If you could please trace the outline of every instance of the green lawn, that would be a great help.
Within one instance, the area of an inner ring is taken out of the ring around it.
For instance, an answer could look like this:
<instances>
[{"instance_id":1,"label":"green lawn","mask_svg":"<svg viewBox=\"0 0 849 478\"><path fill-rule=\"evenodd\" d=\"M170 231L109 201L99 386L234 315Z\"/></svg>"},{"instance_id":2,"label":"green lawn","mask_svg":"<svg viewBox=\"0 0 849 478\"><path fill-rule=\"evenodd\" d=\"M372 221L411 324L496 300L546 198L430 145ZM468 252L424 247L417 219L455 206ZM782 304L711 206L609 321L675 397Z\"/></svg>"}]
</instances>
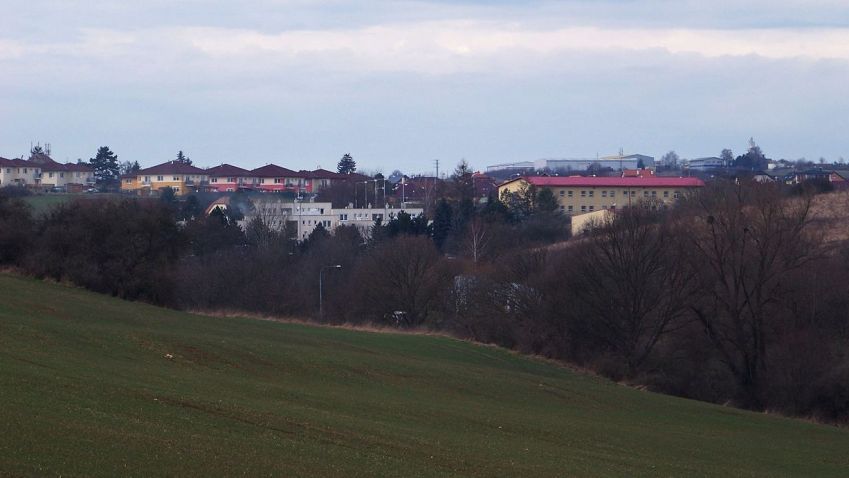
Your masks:
<instances>
[{"instance_id":1,"label":"green lawn","mask_svg":"<svg viewBox=\"0 0 849 478\"><path fill-rule=\"evenodd\" d=\"M118 300L54 284L0 275L0 476L237 476L788 476L849 476L849 431L642 392L495 349L437 337L368 333L244 319L202 317Z\"/></svg>"}]
</instances>

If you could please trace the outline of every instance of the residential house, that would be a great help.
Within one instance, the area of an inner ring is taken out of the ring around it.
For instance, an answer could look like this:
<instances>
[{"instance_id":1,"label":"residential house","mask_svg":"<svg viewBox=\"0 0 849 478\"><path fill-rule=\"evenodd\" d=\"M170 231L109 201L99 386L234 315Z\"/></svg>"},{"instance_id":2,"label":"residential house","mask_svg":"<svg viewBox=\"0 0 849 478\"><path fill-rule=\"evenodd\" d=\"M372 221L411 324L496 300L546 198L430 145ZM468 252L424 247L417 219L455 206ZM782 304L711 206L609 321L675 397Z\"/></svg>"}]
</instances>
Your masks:
<instances>
[{"instance_id":1,"label":"residential house","mask_svg":"<svg viewBox=\"0 0 849 478\"><path fill-rule=\"evenodd\" d=\"M172 188L177 195L183 195L198 191L207 185L209 177L205 170L187 164L174 161L170 161L148 168L142 169L136 172L122 177L121 182L121 191L144 195L159 194L166 188Z\"/></svg>"},{"instance_id":2,"label":"residential house","mask_svg":"<svg viewBox=\"0 0 849 478\"><path fill-rule=\"evenodd\" d=\"M55 161L47 155L42 153L37 153L32 155L28 161L32 165L39 167L41 172L39 184L44 188L60 188L69 192L80 192L84 189L95 185L94 169L89 164L75 163L67 163L63 164Z\"/></svg>"},{"instance_id":3,"label":"residential house","mask_svg":"<svg viewBox=\"0 0 849 478\"><path fill-rule=\"evenodd\" d=\"M41 168L39 166L22 159L12 159L0 158L0 187L12 186L29 187L37 185L40 183Z\"/></svg>"},{"instance_id":4,"label":"residential house","mask_svg":"<svg viewBox=\"0 0 849 478\"><path fill-rule=\"evenodd\" d=\"M254 179L253 184L253 189L262 192L289 192L300 194L307 192L307 182L305 174L272 164L269 164L250 171L250 175Z\"/></svg>"},{"instance_id":5,"label":"residential house","mask_svg":"<svg viewBox=\"0 0 849 478\"><path fill-rule=\"evenodd\" d=\"M221 164L221 165L207 169L208 183L205 189L209 191L222 192L234 192L241 189L254 187L257 178L253 176L251 171L235 166L227 164Z\"/></svg>"}]
</instances>

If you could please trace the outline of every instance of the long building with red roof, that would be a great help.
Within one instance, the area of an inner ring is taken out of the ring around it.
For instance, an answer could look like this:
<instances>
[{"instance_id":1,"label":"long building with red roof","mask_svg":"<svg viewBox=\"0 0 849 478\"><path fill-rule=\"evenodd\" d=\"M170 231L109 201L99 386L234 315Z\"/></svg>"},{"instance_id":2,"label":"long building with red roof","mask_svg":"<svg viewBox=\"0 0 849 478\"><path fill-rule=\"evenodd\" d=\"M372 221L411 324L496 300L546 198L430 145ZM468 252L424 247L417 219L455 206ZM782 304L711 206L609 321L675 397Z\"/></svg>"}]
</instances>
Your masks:
<instances>
[{"instance_id":1,"label":"long building with red roof","mask_svg":"<svg viewBox=\"0 0 849 478\"><path fill-rule=\"evenodd\" d=\"M520 194L530 186L551 189L561 210L567 214L577 214L599 210L615 210L619 208L641 204L652 207L671 204L685 194L699 188L704 187L704 181L693 177L658 177L654 176L638 177L552 176L543 177L537 176L525 176L506 181L499 186L499 195L512 194Z\"/></svg>"}]
</instances>

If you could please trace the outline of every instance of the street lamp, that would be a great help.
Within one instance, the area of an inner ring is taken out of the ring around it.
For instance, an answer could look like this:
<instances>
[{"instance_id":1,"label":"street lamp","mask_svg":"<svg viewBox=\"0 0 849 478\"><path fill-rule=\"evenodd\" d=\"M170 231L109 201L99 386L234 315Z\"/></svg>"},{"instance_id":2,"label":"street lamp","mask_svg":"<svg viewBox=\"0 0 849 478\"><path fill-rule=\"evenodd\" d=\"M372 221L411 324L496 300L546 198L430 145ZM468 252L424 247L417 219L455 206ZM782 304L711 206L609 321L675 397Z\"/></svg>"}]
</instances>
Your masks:
<instances>
[{"instance_id":1,"label":"street lamp","mask_svg":"<svg viewBox=\"0 0 849 478\"><path fill-rule=\"evenodd\" d=\"M319 280L319 292L320 320L323 320L323 278L322 278L324 270L329 269L340 269L343 267L338 264L336 265L324 266L320 269Z\"/></svg>"}]
</instances>

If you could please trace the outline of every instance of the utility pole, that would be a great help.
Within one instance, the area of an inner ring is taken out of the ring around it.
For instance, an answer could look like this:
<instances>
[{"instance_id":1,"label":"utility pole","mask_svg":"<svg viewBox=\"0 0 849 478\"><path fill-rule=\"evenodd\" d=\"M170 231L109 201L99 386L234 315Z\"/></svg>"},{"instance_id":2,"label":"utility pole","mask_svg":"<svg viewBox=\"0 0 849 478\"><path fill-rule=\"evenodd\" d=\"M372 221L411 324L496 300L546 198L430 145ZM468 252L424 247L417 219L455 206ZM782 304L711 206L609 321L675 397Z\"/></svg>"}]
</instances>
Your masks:
<instances>
[{"instance_id":1,"label":"utility pole","mask_svg":"<svg viewBox=\"0 0 849 478\"><path fill-rule=\"evenodd\" d=\"M402 194L402 198L401 205L402 203L402 208L405 208L405 179L403 175L402 176L401 180Z\"/></svg>"},{"instance_id":2,"label":"utility pole","mask_svg":"<svg viewBox=\"0 0 849 478\"><path fill-rule=\"evenodd\" d=\"M435 175L438 180L439 176L439 159L435 159L434 161L435 165Z\"/></svg>"}]
</instances>

